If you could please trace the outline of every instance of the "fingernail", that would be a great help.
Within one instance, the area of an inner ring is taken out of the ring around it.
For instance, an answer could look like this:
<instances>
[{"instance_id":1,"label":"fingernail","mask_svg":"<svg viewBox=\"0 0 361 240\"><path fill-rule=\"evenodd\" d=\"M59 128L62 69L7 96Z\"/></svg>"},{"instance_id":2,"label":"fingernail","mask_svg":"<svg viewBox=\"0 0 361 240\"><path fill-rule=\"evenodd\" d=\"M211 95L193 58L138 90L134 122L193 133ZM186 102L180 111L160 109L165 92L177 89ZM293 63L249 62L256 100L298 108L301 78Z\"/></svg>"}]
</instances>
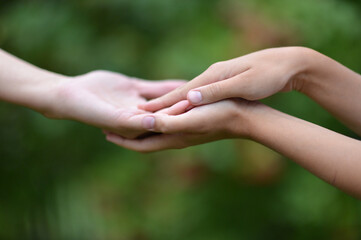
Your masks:
<instances>
[{"instance_id":1,"label":"fingernail","mask_svg":"<svg viewBox=\"0 0 361 240\"><path fill-rule=\"evenodd\" d=\"M146 129L153 129L155 124L155 118L151 116L147 116L143 118L142 123L143 127Z\"/></svg>"},{"instance_id":2,"label":"fingernail","mask_svg":"<svg viewBox=\"0 0 361 240\"><path fill-rule=\"evenodd\" d=\"M194 104L197 104L201 102L202 100L202 94L198 91L189 91L188 96L189 101Z\"/></svg>"}]
</instances>

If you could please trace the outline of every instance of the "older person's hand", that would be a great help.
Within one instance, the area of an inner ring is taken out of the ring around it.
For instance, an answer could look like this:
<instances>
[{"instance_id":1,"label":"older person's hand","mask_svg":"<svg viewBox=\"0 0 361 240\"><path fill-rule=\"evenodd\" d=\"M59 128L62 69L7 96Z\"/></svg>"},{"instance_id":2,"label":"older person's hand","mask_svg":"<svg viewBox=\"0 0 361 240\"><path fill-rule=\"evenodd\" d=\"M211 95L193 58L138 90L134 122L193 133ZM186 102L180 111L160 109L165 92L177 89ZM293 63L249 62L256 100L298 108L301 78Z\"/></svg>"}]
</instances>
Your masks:
<instances>
[{"instance_id":1,"label":"older person's hand","mask_svg":"<svg viewBox=\"0 0 361 240\"><path fill-rule=\"evenodd\" d=\"M161 96L166 93L184 84L184 81L177 80L159 81L146 81L130 77L117 73L99 70L80 76L62 79L55 89L55 98L54 107L48 112L44 113L47 117L61 119L70 119L89 124L107 130L112 131L124 137L133 138L138 136L147 131L141 127L142 118L138 116L147 112L137 108L138 105L146 102L146 99L150 99Z\"/></svg>"}]
</instances>

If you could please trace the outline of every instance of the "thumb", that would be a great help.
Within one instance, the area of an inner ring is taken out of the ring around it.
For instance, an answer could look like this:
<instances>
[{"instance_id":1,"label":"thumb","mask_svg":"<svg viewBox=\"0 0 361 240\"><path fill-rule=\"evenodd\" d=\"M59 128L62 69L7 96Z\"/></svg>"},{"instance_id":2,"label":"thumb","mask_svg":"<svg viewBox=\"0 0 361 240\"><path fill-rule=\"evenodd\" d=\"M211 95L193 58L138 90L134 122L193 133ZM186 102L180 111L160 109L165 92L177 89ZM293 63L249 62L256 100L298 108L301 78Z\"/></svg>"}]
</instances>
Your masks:
<instances>
[{"instance_id":1,"label":"thumb","mask_svg":"<svg viewBox=\"0 0 361 240\"><path fill-rule=\"evenodd\" d=\"M203 86L210 83L214 82L219 81L223 72L227 70L223 65L217 64L219 65L213 65L200 75L192 80L170 92L158 98L152 100L138 107L147 111L154 112L167 107L171 106L176 103L182 100L186 99L188 91L197 87Z\"/></svg>"},{"instance_id":2,"label":"thumb","mask_svg":"<svg viewBox=\"0 0 361 240\"><path fill-rule=\"evenodd\" d=\"M187 98L189 102L193 105L202 105L211 103L219 101L225 99L235 97L237 97L236 87L232 82L231 80L225 80L218 82L214 83L201 87L192 90L188 92Z\"/></svg>"}]
</instances>

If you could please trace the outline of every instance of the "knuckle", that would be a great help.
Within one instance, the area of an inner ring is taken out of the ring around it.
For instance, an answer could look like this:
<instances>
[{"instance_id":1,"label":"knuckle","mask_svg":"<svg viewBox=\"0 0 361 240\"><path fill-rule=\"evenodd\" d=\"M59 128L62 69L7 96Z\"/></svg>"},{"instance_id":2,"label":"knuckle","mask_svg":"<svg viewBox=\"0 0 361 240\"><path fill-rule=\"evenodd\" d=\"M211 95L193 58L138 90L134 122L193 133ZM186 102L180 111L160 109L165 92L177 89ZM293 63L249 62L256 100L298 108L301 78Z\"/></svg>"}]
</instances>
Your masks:
<instances>
[{"instance_id":1,"label":"knuckle","mask_svg":"<svg viewBox=\"0 0 361 240\"><path fill-rule=\"evenodd\" d=\"M243 96L242 97L246 99L251 101L256 100L258 99L257 95L257 91L258 91L253 84L250 84L246 87L245 88L243 92Z\"/></svg>"},{"instance_id":2,"label":"knuckle","mask_svg":"<svg viewBox=\"0 0 361 240\"><path fill-rule=\"evenodd\" d=\"M107 74L109 73L109 71L103 70L95 70L88 73L90 75L97 76Z\"/></svg>"},{"instance_id":3,"label":"knuckle","mask_svg":"<svg viewBox=\"0 0 361 240\"><path fill-rule=\"evenodd\" d=\"M225 62L220 61L220 62L213 63L213 64L209 66L208 70L216 70L222 67L223 67L224 63Z\"/></svg>"},{"instance_id":4,"label":"knuckle","mask_svg":"<svg viewBox=\"0 0 361 240\"><path fill-rule=\"evenodd\" d=\"M217 97L221 90L222 90L220 84L215 83L215 84L210 85L206 94L208 95L208 97L213 99L213 98Z\"/></svg>"},{"instance_id":5,"label":"knuckle","mask_svg":"<svg viewBox=\"0 0 361 240\"><path fill-rule=\"evenodd\" d=\"M249 100L257 100L257 93L259 92L259 88L256 85L254 81L252 81L252 79L248 77L244 77L246 78L242 78L241 81L242 83L240 87L241 91L241 97L246 99Z\"/></svg>"},{"instance_id":6,"label":"knuckle","mask_svg":"<svg viewBox=\"0 0 361 240\"><path fill-rule=\"evenodd\" d=\"M169 124L167 122L160 118L159 117L156 121L156 123L154 129L155 131L164 133L168 133L170 132L169 129Z\"/></svg>"}]
</instances>

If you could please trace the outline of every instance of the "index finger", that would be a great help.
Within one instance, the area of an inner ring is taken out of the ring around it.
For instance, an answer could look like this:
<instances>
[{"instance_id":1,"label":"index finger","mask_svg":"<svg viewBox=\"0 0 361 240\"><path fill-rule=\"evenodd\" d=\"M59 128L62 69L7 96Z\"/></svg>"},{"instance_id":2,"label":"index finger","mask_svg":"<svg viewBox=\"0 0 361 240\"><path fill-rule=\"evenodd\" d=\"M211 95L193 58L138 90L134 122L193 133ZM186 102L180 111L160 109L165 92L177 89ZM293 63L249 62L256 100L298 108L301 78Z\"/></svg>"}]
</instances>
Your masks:
<instances>
[{"instance_id":1,"label":"index finger","mask_svg":"<svg viewBox=\"0 0 361 240\"><path fill-rule=\"evenodd\" d=\"M139 109L140 108L147 111L154 112L159 110L170 106L182 100L187 100L187 93L192 89L215 82L221 80L220 78L222 75L222 70L219 64L217 65L213 65L200 75L184 85L179 87L172 91L160 97L150 101L144 104L139 105Z\"/></svg>"}]
</instances>

